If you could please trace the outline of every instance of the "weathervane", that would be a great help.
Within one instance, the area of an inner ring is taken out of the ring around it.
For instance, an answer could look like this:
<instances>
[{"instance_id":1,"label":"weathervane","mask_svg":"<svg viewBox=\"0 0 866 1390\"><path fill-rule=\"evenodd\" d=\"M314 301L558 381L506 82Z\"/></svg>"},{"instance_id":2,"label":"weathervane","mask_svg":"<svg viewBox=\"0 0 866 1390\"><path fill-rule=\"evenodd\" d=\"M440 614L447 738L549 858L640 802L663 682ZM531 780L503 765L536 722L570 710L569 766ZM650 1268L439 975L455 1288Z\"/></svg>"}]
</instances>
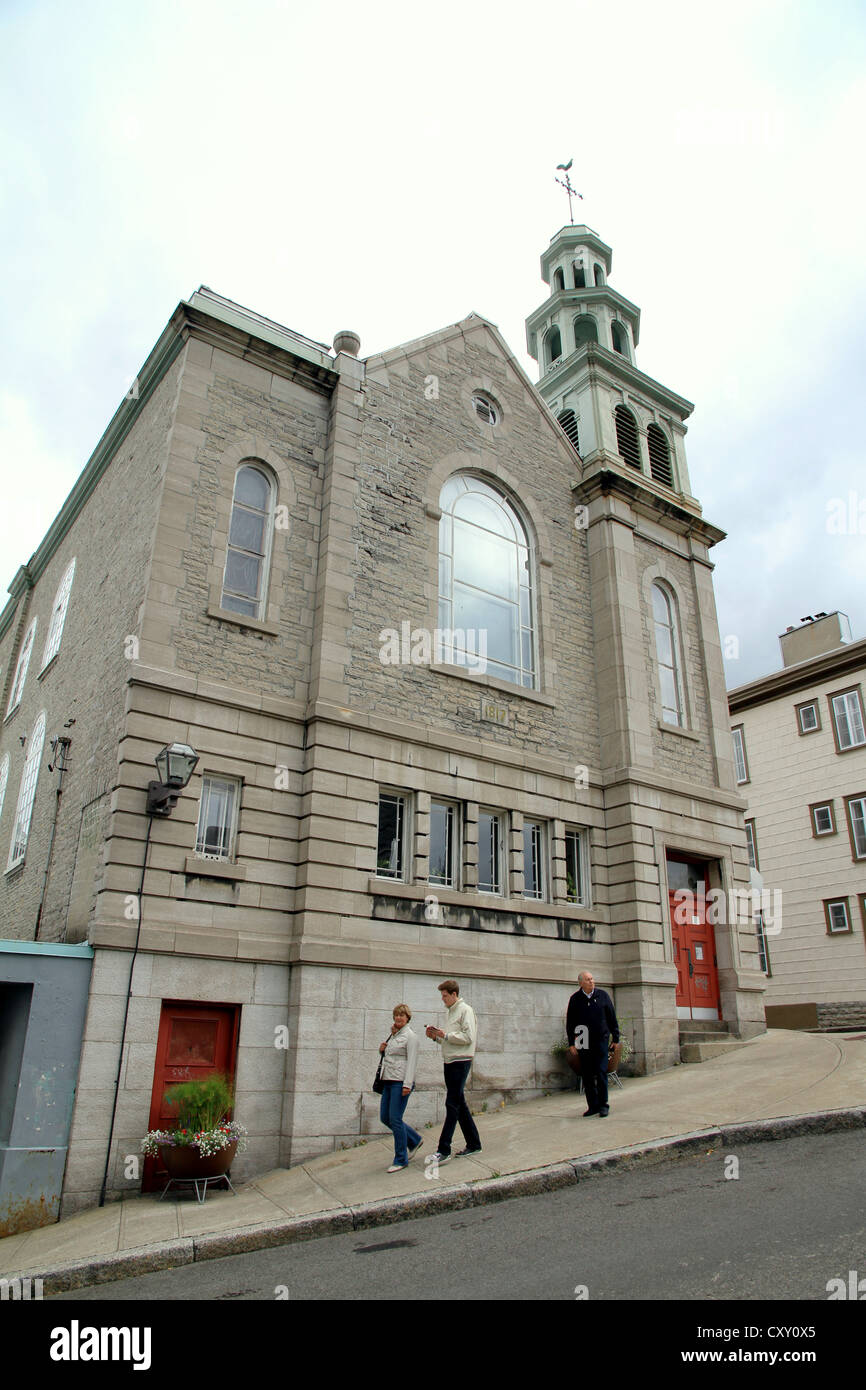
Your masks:
<instances>
[{"instance_id":1,"label":"weathervane","mask_svg":"<svg viewBox=\"0 0 866 1390\"><path fill-rule=\"evenodd\" d=\"M575 196L582 199L583 195L576 191L571 185L568 172L572 165L574 159L570 159L567 164L561 164L557 166L557 170L562 170L565 174L565 179L563 180L556 178L556 182L566 189L569 200L569 212L571 225L575 225L572 210L572 198Z\"/></svg>"}]
</instances>

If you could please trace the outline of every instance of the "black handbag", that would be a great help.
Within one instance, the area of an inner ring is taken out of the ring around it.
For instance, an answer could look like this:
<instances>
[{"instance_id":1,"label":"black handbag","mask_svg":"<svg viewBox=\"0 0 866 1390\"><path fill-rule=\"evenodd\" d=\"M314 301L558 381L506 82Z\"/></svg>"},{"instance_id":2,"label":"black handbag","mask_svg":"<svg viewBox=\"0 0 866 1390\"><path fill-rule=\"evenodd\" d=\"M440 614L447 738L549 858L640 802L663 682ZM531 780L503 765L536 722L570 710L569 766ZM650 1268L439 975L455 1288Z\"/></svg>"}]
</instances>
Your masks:
<instances>
[{"instance_id":1,"label":"black handbag","mask_svg":"<svg viewBox=\"0 0 866 1390\"><path fill-rule=\"evenodd\" d=\"M378 1066L372 1087L373 1092L377 1094L383 1094L385 1082L381 1078L382 1066L385 1054L384 1052L380 1054Z\"/></svg>"}]
</instances>

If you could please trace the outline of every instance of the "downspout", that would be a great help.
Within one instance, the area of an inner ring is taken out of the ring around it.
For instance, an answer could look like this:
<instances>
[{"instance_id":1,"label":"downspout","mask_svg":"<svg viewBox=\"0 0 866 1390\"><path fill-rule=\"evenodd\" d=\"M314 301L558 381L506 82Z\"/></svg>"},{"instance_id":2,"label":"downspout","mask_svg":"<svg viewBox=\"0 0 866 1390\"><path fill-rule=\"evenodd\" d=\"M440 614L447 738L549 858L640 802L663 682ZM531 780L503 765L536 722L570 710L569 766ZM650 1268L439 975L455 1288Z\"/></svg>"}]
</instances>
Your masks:
<instances>
[{"instance_id":1,"label":"downspout","mask_svg":"<svg viewBox=\"0 0 866 1390\"><path fill-rule=\"evenodd\" d=\"M59 770L59 778L56 790L55 810L52 824L40 898L37 911L34 941L38 939L49 879L50 867L58 820L62 793L63 776L67 768L65 760L66 754L71 742L70 737L62 736L53 741L53 747L59 750L59 762L55 754L55 764ZM53 770L49 763L49 771Z\"/></svg>"}]
</instances>

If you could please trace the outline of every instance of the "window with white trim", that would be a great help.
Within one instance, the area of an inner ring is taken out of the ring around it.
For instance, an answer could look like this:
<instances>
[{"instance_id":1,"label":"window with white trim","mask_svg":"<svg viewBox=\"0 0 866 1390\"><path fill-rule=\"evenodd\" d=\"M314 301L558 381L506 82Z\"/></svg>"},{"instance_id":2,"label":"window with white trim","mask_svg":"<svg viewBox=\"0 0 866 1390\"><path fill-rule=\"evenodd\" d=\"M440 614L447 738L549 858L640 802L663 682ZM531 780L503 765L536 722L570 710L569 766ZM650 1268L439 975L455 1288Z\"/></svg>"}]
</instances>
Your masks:
<instances>
[{"instance_id":1,"label":"window with white trim","mask_svg":"<svg viewBox=\"0 0 866 1390\"><path fill-rule=\"evenodd\" d=\"M57 654L59 650L75 571L76 561L74 557L62 576L55 598L42 661L41 669L44 670Z\"/></svg>"},{"instance_id":2,"label":"window with white trim","mask_svg":"<svg viewBox=\"0 0 866 1390\"><path fill-rule=\"evenodd\" d=\"M833 714L837 748L840 752L866 744L866 732L859 690L855 689L829 697Z\"/></svg>"},{"instance_id":3,"label":"window with white trim","mask_svg":"<svg viewBox=\"0 0 866 1390\"><path fill-rule=\"evenodd\" d=\"M853 859L857 860L866 859L866 796L845 797L848 816Z\"/></svg>"},{"instance_id":4,"label":"window with white trim","mask_svg":"<svg viewBox=\"0 0 866 1390\"><path fill-rule=\"evenodd\" d=\"M819 731L820 723L817 701L812 701L797 706L797 712L799 732L804 735Z\"/></svg>"},{"instance_id":5,"label":"window with white trim","mask_svg":"<svg viewBox=\"0 0 866 1390\"><path fill-rule=\"evenodd\" d=\"M771 976L769 951L763 913L759 910L755 916L755 923L758 945L760 968L765 975Z\"/></svg>"},{"instance_id":6,"label":"window with white trim","mask_svg":"<svg viewBox=\"0 0 866 1390\"><path fill-rule=\"evenodd\" d=\"M575 828L566 828L565 836L566 898L569 903L584 905L588 904L588 854L587 831Z\"/></svg>"},{"instance_id":7,"label":"window with white trim","mask_svg":"<svg viewBox=\"0 0 866 1390\"><path fill-rule=\"evenodd\" d=\"M7 784L10 762L9 754L7 752L0 761L0 816L2 816L2 812Z\"/></svg>"},{"instance_id":8,"label":"window with white trim","mask_svg":"<svg viewBox=\"0 0 866 1390\"><path fill-rule=\"evenodd\" d=\"M836 833L832 802L815 804L811 808L813 835L817 837L834 834Z\"/></svg>"},{"instance_id":9,"label":"window with white trim","mask_svg":"<svg viewBox=\"0 0 866 1390\"><path fill-rule=\"evenodd\" d=\"M442 659L518 685L534 689L536 672L534 603L528 534L515 508L503 493L474 475L458 474L449 479L440 493L438 623L442 636Z\"/></svg>"},{"instance_id":10,"label":"window with white trim","mask_svg":"<svg viewBox=\"0 0 866 1390\"><path fill-rule=\"evenodd\" d=\"M848 898L844 897L836 900L825 900L824 905L826 925L828 934L846 933L852 930L850 922L848 903Z\"/></svg>"},{"instance_id":11,"label":"window with white trim","mask_svg":"<svg viewBox=\"0 0 866 1390\"><path fill-rule=\"evenodd\" d=\"M523 836L524 898L543 900L547 897L546 886L545 835L543 822L524 819Z\"/></svg>"},{"instance_id":12,"label":"window with white trim","mask_svg":"<svg viewBox=\"0 0 866 1390\"><path fill-rule=\"evenodd\" d=\"M736 781L738 785L749 781L748 769L746 755L743 726L736 726L732 731L732 735Z\"/></svg>"},{"instance_id":13,"label":"window with white trim","mask_svg":"<svg viewBox=\"0 0 866 1390\"><path fill-rule=\"evenodd\" d=\"M663 722L676 726L684 726L684 709L679 654L679 636L674 605L669 594L659 583L653 583L652 588L652 599L655 639Z\"/></svg>"},{"instance_id":14,"label":"window with white trim","mask_svg":"<svg viewBox=\"0 0 866 1390\"><path fill-rule=\"evenodd\" d=\"M759 867L757 853L757 848L754 820L745 820L745 826L748 854L750 867L757 870Z\"/></svg>"},{"instance_id":15,"label":"window with white trim","mask_svg":"<svg viewBox=\"0 0 866 1390\"><path fill-rule=\"evenodd\" d=\"M39 715L27 740L25 765L23 770L7 866L7 872L24 862L45 736L46 714L43 710Z\"/></svg>"},{"instance_id":16,"label":"window with white trim","mask_svg":"<svg viewBox=\"0 0 866 1390\"><path fill-rule=\"evenodd\" d=\"M397 792L380 791L379 796L376 876L405 882L407 864L406 848L408 809L406 795Z\"/></svg>"},{"instance_id":17,"label":"window with white trim","mask_svg":"<svg viewBox=\"0 0 866 1390\"><path fill-rule=\"evenodd\" d=\"M26 633L17 663L9 701L6 713L7 717L16 709L20 702L28 670L37 627L38 618L34 617Z\"/></svg>"},{"instance_id":18,"label":"window with white trim","mask_svg":"<svg viewBox=\"0 0 866 1390\"><path fill-rule=\"evenodd\" d=\"M262 620L265 615L268 571L271 546L274 489L269 478L259 467L247 462L238 469L235 480L221 600L221 608Z\"/></svg>"},{"instance_id":19,"label":"window with white trim","mask_svg":"<svg viewBox=\"0 0 866 1390\"><path fill-rule=\"evenodd\" d=\"M451 888L459 888L459 808L453 803L432 800L430 814L429 867L428 880L430 884Z\"/></svg>"},{"instance_id":20,"label":"window with white trim","mask_svg":"<svg viewBox=\"0 0 866 1390\"><path fill-rule=\"evenodd\" d=\"M203 858L230 861L234 854L241 785L238 779L206 775L202 779L202 788L196 836L195 854Z\"/></svg>"},{"instance_id":21,"label":"window with white trim","mask_svg":"<svg viewBox=\"0 0 866 1390\"><path fill-rule=\"evenodd\" d=\"M503 894L505 882L503 869L504 859L503 815L495 811L480 809L478 824L478 891L499 895Z\"/></svg>"}]
</instances>

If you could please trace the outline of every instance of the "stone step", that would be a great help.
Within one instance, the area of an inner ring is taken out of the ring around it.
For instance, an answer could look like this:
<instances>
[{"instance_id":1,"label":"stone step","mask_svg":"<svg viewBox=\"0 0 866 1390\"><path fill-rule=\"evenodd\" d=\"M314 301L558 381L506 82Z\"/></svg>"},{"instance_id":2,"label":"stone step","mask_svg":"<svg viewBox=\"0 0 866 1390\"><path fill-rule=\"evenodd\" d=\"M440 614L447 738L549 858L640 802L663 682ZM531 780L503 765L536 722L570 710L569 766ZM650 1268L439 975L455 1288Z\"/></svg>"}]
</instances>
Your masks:
<instances>
[{"instance_id":1,"label":"stone step","mask_svg":"<svg viewBox=\"0 0 866 1390\"><path fill-rule=\"evenodd\" d=\"M681 1037L685 1033L690 1033L694 1031L720 1033L726 1033L730 1030L728 1022L723 1020L681 1019L677 1021Z\"/></svg>"},{"instance_id":2,"label":"stone step","mask_svg":"<svg viewBox=\"0 0 866 1390\"><path fill-rule=\"evenodd\" d=\"M717 1057L724 1056L750 1045L750 1040L741 1040L730 1038L725 1038L712 1041L690 1042L682 1042L680 1048L680 1058L682 1063L700 1063Z\"/></svg>"}]
</instances>

